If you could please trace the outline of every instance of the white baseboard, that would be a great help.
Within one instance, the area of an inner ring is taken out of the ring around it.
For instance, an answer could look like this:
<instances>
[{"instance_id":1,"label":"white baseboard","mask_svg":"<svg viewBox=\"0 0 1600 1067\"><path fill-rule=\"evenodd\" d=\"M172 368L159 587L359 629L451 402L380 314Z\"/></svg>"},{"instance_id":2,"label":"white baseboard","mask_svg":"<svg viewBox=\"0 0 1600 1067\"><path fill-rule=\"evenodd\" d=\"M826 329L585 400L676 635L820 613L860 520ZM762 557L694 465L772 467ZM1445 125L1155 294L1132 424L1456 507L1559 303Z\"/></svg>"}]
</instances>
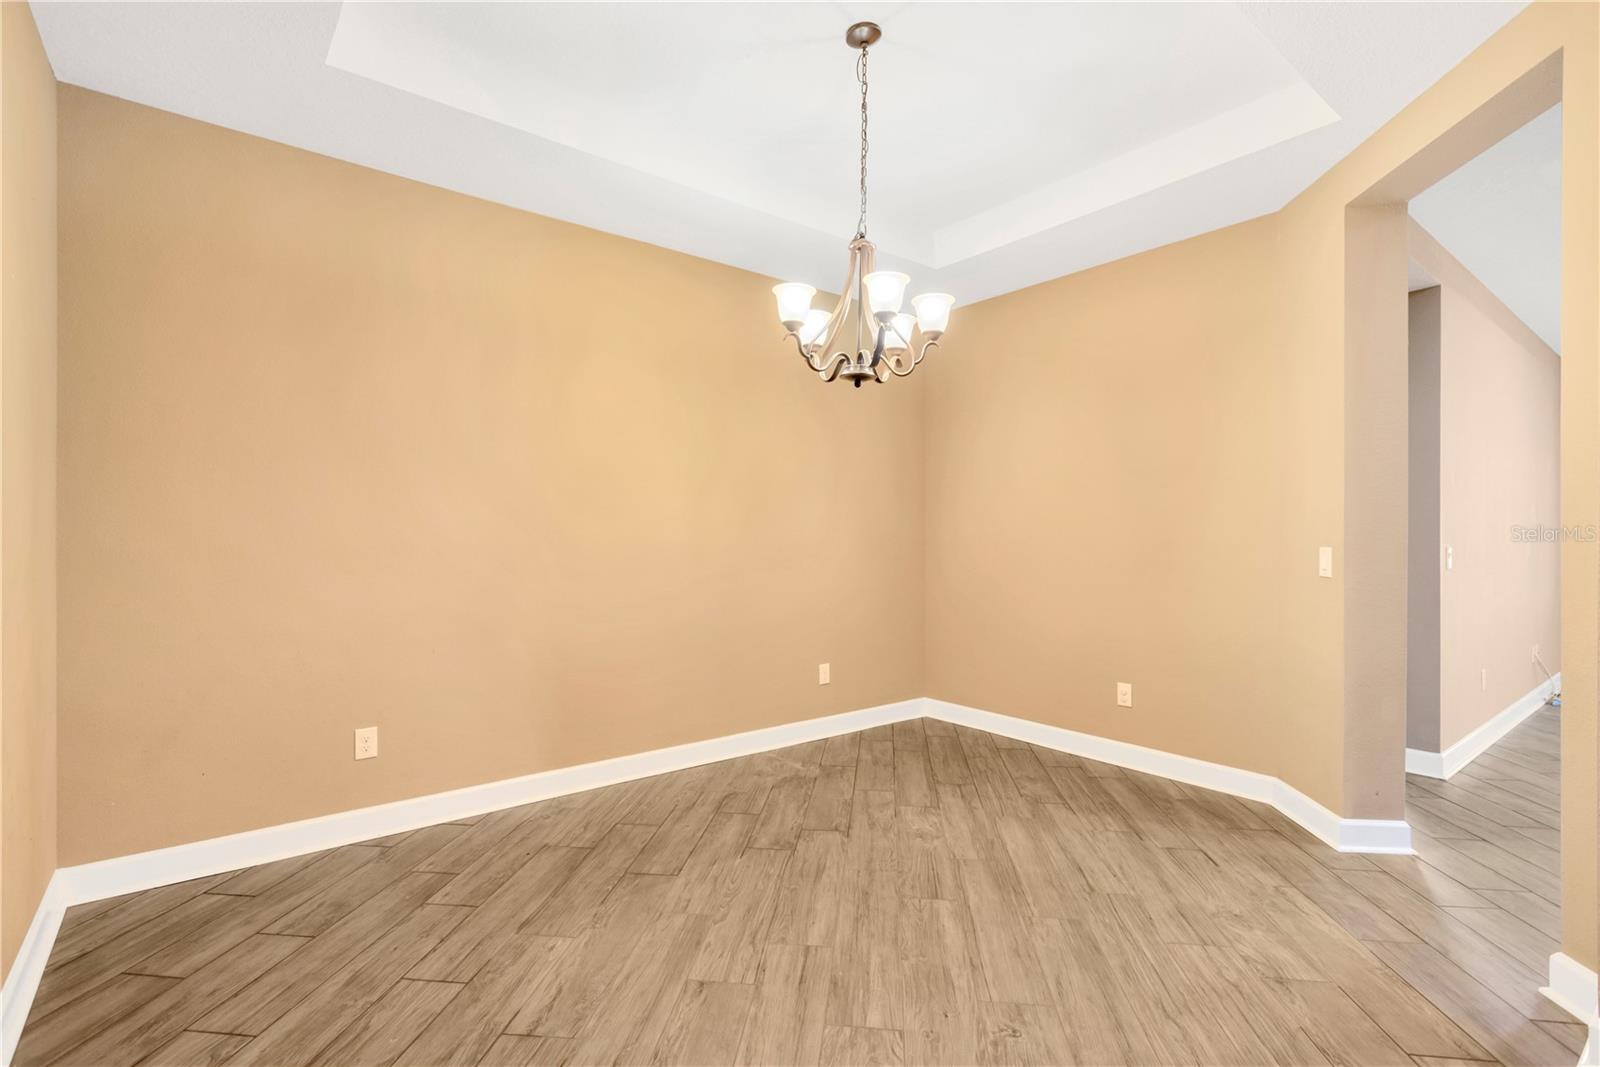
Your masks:
<instances>
[{"instance_id":1,"label":"white baseboard","mask_svg":"<svg viewBox=\"0 0 1600 1067\"><path fill-rule=\"evenodd\" d=\"M1443 754L1408 747L1405 751L1405 773L1433 778L1444 779L1450 777L1444 773Z\"/></svg>"},{"instance_id":2,"label":"white baseboard","mask_svg":"<svg viewBox=\"0 0 1600 1067\"><path fill-rule=\"evenodd\" d=\"M922 700L913 699L458 789L61 869L67 903L74 904L247 867L511 807L834 736L922 715Z\"/></svg>"},{"instance_id":3,"label":"white baseboard","mask_svg":"<svg viewBox=\"0 0 1600 1067\"><path fill-rule=\"evenodd\" d=\"M1540 684L1442 752L1436 752L1407 748L1405 755L1406 773L1442 779L1450 778L1546 704L1561 689L1561 675L1558 671L1553 677L1553 681Z\"/></svg>"},{"instance_id":4,"label":"white baseboard","mask_svg":"<svg viewBox=\"0 0 1600 1067\"><path fill-rule=\"evenodd\" d=\"M54 881L64 907L363 841L460 818L824 738L925 715L1271 804L1333 846L1348 851L1409 852L1409 827L1403 822L1343 819L1275 777L938 700L915 698L894 703L413 798L60 869Z\"/></svg>"},{"instance_id":5,"label":"white baseboard","mask_svg":"<svg viewBox=\"0 0 1600 1067\"><path fill-rule=\"evenodd\" d=\"M1578 1061L1580 1067L1600 1067L1600 986L1596 972L1563 953L1555 953L1549 959L1549 985L1541 989L1541 993L1558 1006L1589 1026L1589 1038Z\"/></svg>"},{"instance_id":6,"label":"white baseboard","mask_svg":"<svg viewBox=\"0 0 1600 1067\"><path fill-rule=\"evenodd\" d=\"M1276 777L937 700L917 698L890 704L419 797L56 870L5 985L0 1010L0 1067L7 1066L65 911L70 906L349 844L500 809L820 739L913 718L927 716L1270 804L1341 852L1410 853L1410 830L1406 822L1343 819Z\"/></svg>"},{"instance_id":7,"label":"white baseboard","mask_svg":"<svg viewBox=\"0 0 1600 1067\"><path fill-rule=\"evenodd\" d=\"M1279 778L1128 743L934 699L928 699L928 716L1108 763L1269 804L1331 846L1345 852L1411 854L1410 827L1404 820L1344 819Z\"/></svg>"},{"instance_id":8,"label":"white baseboard","mask_svg":"<svg viewBox=\"0 0 1600 1067\"><path fill-rule=\"evenodd\" d=\"M56 870L0 994L0 1067L8 1066L65 911L70 906L278 860L532 802L816 740L923 715L923 700L915 699L534 774Z\"/></svg>"},{"instance_id":9,"label":"white baseboard","mask_svg":"<svg viewBox=\"0 0 1600 1067\"><path fill-rule=\"evenodd\" d=\"M66 908L59 870L48 883L11 967L0 990L0 1065L9 1065L32 1003Z\"/></svg>"}]
</instances>

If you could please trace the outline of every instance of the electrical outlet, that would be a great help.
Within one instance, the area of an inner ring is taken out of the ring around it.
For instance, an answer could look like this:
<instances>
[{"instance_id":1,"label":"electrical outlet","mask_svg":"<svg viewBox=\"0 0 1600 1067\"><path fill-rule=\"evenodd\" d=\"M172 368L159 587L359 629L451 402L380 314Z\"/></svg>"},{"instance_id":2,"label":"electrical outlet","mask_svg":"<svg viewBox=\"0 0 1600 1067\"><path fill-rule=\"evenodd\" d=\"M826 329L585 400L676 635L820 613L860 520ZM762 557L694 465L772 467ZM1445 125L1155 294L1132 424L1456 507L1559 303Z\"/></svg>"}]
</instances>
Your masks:
<instances>
[{"instance_id":1,"label":"electrical outlet","mask_svg":"<svg viewBox=\"0 0 1600 1067\"><path fill-rule=\"evenodd\" d=\"M1318 560L1318 577L1330 578L1333 576L1333 550L1331 546L1320 546Z\"/></svg>"},{"instance_id":2,"label":"electrical outlet","mask_svg":"<svg viewBox=\"0 0 1600 1067\"><path fill-rule=\"evenodd\" d=\"M828 685L831 681L831 665L827 663L818 664L818 685Z\"/></svg>"},{"instance_id":3,"label":"electrical outlet","mask_svg":"<svg viewBox=\"0 0 1600 1067\"><path fill-rule=\"evenodd\" d=\"M356 729L354 736L354 759L359 760L374 758L378 756L378 727L373 727Z\"/></svg>"},{"instance_id":4,"label":"electrical outlet","mask_svg":"<svg viewBox=\"0 0 1600 1067\"><path fill-rule=\"evenodd\" d=\"M1133 699L1131 683L1122 683L1117 683L1116 697L1118 706L1131 708L1133 705Z\"/></svg>"}]
</instances>

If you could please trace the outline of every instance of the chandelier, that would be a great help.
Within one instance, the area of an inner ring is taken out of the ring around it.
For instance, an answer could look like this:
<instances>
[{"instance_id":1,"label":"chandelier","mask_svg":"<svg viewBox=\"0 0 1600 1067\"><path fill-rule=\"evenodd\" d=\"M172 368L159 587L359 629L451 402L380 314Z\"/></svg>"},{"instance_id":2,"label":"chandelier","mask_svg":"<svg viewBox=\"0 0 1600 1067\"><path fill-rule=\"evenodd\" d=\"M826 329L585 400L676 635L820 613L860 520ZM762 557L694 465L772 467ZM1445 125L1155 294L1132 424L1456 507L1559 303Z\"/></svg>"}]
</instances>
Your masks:
<instances>
[{"instance_id":1,"label":"chandelier","mask_svg":"<svg viewBox=\"0 0 1600 1067\"><path fill-rule=\"evenodd\" d=\"M942 338L955 298L945 293L923 293L911 299L915 315L901 312L909 277L904 273L875 270L875 246L866 238L868 127L868 51L883 35L876 23L862 22L852 25L845 34L846 44L858 50L857 78L860 89L860 209L856 234L848 244L849 264L839 301L831 311L811 307L816 288L802 283L784 282L774 287L780 322L810 369L828 383L843 378L859 388L864 381L886 382L889 375L908 377ZM853 352L845 348L853 331ZM838 340L841 349L825 355Z\"/></svg>"}]
</instances>

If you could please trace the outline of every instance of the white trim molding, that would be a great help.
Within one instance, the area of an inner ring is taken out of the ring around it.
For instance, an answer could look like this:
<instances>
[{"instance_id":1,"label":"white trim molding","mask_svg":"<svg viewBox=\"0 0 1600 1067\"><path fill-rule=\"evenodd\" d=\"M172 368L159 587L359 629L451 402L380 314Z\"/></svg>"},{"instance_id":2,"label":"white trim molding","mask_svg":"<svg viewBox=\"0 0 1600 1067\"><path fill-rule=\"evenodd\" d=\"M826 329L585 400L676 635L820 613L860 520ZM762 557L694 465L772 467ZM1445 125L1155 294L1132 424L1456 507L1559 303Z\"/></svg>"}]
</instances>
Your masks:
<instances>
[{"instance_id":1,"label":"white trim molding","mask_svg":"<svg viewBox=\"0 0 1600 1067\"><path fill-rule=\"evenodd\" d=\"M1558 671L1549 682L1540 684L1442 752L1406 748L1405 767L1407 773L1441 779L1452 777L1543 706L1561 690L1561 675Z\"/></svg>"},{"instance_id":2,"label":"white trim molding","mask_svg":"<svg viewBox=\"0 0 1600 1067\"><path fill-rule=\"evenodd\" d=\"M61 876L58 870L48 883L11 967L0 990L0 1065L9 1065L35 995L67 906Z\"/></svg>"},{"instance_id":3,"label":"white trim molding","mask_svg":"<svg viewBox=\"0 0 1600 1067\"><path fill-rule=\"evenodd\" d=\"M915 698L903 701L458 789L61 869L67 901L74 904L229 871L552 798L826 738L920 716L923 702Z\"/></svg>"},{"instance_id":4,"label":"white trim molding","mask_svg":"<svg viewBox=\"0 0 1600 1067\"><path fill-rule=\"evenodd\" d=\"M922 716L923 700L916 698L898 702L393 802L56 870L0 993L0 1067L8 1067L66 909L78 904L216 874L532 802L821 739Z\"/></svg>"},{"instance_id":5,"label":"white trim molding","mask_svg":"<svg viewBox=\"0 0 1600 1067\"><path fill-rule=\"evenodd\" d=\"M1146 747L930 698L926 714L930 717L1256 801L1269 804L1340 852L1412 854L1409 824L1401 820L1344 819L1279 778Z\"/></svg>"},{"instance_id":6,"label":"white trim molding","mask_svg":"<svg viewBox=\"0 0 1600 1067\"><path fill-rule=\"evenodd\" d=\"M1332 846L1343 851L1409 853L1410 827L1402 821L1344 819L1276 777L939 700L916 698L889 704L423 796L60 869L56 873L57 893L66 906L229 871L506 808L847 733L924 715L1270 804Z\"/></svg>"},{"instance_id":7,"label":"white trim molding","mask_svg":"<svg viewBox=\"0 0 1600 1067\"><path fill-rule=\"evenodd\" d=\"M66 908L70 906L368 840L496 810L926 716L1269 804L1333 847L1344 852L1410 853L1410 828L1404 821L1344 819L1276 777L929 698L915 699L595 762L59 869L48 886L0 997L0 1067L8 1065Z\"/></svg>"},{"instance_id":8,"label":"white trim molding","mask_svg":"<svg viewBox=\"0 0 1600 1067\"><path fill-rule=\"evenodd\" d=\"M1545 997L1588 1026L1589 1037L1577 1063L1582 1067L1600 1067L1600 986L1596 972L1563 953L1555 953L1549 959L1549 984L1540 990Z\"/></svg>"}]
</instances>

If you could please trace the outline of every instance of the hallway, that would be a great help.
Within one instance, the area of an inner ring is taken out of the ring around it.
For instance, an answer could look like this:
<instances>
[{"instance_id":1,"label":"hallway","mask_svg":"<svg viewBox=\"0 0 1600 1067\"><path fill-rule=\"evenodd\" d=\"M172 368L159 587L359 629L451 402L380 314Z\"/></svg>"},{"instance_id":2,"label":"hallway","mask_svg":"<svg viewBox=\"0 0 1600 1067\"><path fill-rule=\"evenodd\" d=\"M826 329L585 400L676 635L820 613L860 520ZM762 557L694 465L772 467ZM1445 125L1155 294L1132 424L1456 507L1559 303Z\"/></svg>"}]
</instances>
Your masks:
<instances>
[{"instance_id":1,"label":"hallway","mask_svg":"<svg viewBox=\"0 0 1600 1067\"><path fill-rule=\"evenodd\" d=\"M1385 875L1345 875L1364 895L1422 940L1429 952L1375 949L1441 1007L1457 999L1463 1009L1490 1019L1501 1006L1481 994L1488 989L1524 1009L1523 1014L1575 1052L1581 1049L1585 1031L1552 1006L1528 994L1544 982L1550 955L1560 950L1559 755L1560 710L1546 705L1448 781L1408 774L1406 817L1412 828L1417 857L1370 857Z\"/></svg>"}]
</instances>

